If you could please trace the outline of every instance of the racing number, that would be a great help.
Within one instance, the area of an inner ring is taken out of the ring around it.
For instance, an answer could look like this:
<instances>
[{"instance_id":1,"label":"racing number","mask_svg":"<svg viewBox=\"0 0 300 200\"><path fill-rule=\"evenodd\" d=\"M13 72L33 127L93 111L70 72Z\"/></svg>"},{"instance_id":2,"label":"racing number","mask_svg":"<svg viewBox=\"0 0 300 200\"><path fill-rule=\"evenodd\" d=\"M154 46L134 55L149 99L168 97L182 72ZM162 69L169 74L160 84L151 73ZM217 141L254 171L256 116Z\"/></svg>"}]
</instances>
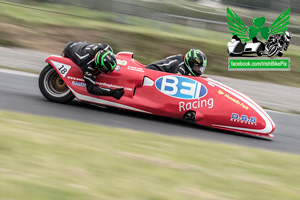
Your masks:
<instances>
[{"instance_id":1,"label":"racing number","mask_svg":"<svg viewBox=\"0 0 300 200\"><path fill-rule=\"evenodd\" d=\"M68 74L68 72L71 68L71 66L66 64L61 63L54 61L51 60L52 65L53 64L57 71L58 72L64 77Z\"/></svg>"},{"instance_id":2,"label":"racing number","mask_svg":"<svg viewBox=\"0 0 300 200\"><path fill-rule=\"evenodd\" d=\"M58 68L58 69L61 74L65 74L68 70L67 67L66 69L64 65L61 66L63 67Z\"/></svg>"}]
</instances>

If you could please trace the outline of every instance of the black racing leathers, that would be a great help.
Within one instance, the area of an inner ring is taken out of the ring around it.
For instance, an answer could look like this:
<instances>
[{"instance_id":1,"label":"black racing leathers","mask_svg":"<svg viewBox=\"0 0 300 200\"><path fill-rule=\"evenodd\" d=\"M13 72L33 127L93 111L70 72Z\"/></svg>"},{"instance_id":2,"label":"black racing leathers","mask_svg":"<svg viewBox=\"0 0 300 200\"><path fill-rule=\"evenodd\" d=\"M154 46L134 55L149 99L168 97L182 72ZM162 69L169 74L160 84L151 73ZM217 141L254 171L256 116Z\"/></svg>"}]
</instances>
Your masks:
<instances>
[{"instance_id":1,"label":"black racing leathers","mask_svg":"<svg viewBox=\"0 0 300 200\"><path fill-rule=\"evenodd\" d=\"M67 57L71 59L81 68L86 85L87 90L90 94L106 96L111 96L114 94L114 90L106 88L98 87L95 82L95 77L94 75L97 70L96 69L94 58L96 53L100 50L104 50L103 49L112 51L112 48L107 44L91 44L87 42L71 42L69 43L68 43L63 51L62 56Z\"/></svg>"},{"instance_id":2,"label":"black racing leathers","mask_svg":"<svg viewBox=\"0 0 300 200\"><path fill-rule=\"evenodd\" d=\"M283 35L279 34L277 34L273 35L269 36L269 37L266 43L267 48L270 49L272 45L277 45L283 48L286 52L289 46L290 42L290 41L286 39Z\"/></svg>"},{"instance_id":3,"label":"black racing leathers","mask_svg":"<svg viewBox=\"0 0 300 200\"><path fill-rule=\"evenodd\" d=\"M150 64L146 66L146 68L160 71L172 73L177 74L185 75L189 75L190 73L186 66L185 65L184 60L184 56L182 55L172 55L174 56L167 57L167 58Z\"/></svg>"}]
</instances>

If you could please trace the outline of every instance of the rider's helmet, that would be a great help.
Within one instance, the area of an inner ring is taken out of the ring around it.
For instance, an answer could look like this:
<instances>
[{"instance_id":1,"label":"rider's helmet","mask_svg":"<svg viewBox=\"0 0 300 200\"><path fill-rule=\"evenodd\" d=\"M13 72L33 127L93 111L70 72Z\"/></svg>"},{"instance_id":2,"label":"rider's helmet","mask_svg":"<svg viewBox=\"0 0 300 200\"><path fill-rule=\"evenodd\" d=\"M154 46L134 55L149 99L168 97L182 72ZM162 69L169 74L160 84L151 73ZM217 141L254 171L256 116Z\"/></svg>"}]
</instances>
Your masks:
<instances>
[{"instance_id":1,"label":"rider's helmet","mask_svg":"<svg viewBox=\"0 0 300 200\"><path fill-rule=\"evenodd\" d=\"M200 76L204 71L206 67L207 61L207 59L204 53L198 49L192 49L185 55L184 60L185 64L188 69L193 76Z\"/></svg>"},{"instance_id":2,"label":"rider's helmet","mask_svg":"<svg viewBox=\"0 0 300 200\"><path fill-rule=\"evenodd\" d=\"M286 31L284 37L286 41L289 41L290 40L292 36L290 31Z\"/></svg>"},{"instance_id":3,"label":"rider's helmet","mask_svg":"<svg viewBox=\"0 0 300 200\"><path fill-rule=\"evenodd\" d=\"M236 41L240 41L241 43L241 39L236 35L233 35L231 42L232 42L232 43Z\"/></svg>"},{"instance_id":4,"label":"rider's helmet","mask_svg":"<svg viewBox=\"0 0 300 200\"><path fill-rule=\"evenodd\" d=\"M96 68L102 72L109 73L113 71L117 64L116 58L114 54L111 51L107 50L101 50L97 52L94 58L95 60Z\"/></svg>"}]
</instances>

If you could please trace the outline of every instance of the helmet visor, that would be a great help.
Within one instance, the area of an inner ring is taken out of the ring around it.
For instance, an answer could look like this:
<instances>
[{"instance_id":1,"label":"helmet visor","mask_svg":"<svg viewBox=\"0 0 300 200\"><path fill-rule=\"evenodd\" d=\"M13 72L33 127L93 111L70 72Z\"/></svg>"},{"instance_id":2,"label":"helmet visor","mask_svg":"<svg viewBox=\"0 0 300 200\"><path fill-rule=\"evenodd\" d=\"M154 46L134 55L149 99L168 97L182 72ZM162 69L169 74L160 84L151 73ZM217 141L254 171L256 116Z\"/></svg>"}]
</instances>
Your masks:
<instances>
[{"instance_id":1,"label":"helmet visor","mask_svg":"<svg viewBox=\"0 0 300 200\"><path fill-rule=\"evenodd\" d=\"M108 70L107 67L103 66L102 66L100 71L101 71L107 74L111 73L111 70Z\"/></svg>"},{"instance_id":2,"label":"helmet visor","mask_svg":"<svg viewBox=\"0 0 300 200\"><path fill-rule=\"evenodd\" d=\"M206 63L202 63L204 62L200 63L195 63L192 68L192 70L198 74L203 74L205 70L206 66Z\"/></svg>"},{"instance_id":3,"label":"helmet visor","mask_svg":"<svg viewBox=\"0 0 300 200\"><path fill-rule=\"evenodd\" d=\"M108 74L112 72L116 66L116 62L112 62L114 61L110 62L106 60L108 59L105 59L104 63L101 67L100 71L101 71Z\"/></svg>"}]
</instances>

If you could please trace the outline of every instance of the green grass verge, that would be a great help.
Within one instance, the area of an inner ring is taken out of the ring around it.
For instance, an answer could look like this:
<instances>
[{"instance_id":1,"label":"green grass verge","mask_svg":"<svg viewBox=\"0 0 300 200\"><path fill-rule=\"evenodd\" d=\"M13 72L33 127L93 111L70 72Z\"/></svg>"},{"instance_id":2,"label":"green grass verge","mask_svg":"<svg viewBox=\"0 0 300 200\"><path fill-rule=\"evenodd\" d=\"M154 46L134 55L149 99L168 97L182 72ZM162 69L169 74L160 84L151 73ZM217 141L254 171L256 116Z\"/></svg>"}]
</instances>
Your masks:
<instances>
[{"instance_id":1,"label":"green grass verge","mask_svg":"<svg viewBox=\"0 0 300 200\"><path fill-rule=\"evenodd\" d=\"M277 72L260 71L256 72L251 71L228 71L228 57L226 51L226 43L231 40L230 33L219 32L183 26L150 20L113 13L102 12L69 6L36 3L32 5L39 8L88 17L94 19L89 19L63 15L1 4L0 10L0 45L12 45L16 44L23 47L35 49L48 52L55 52L59 54L67 42L72 41L84 41L110 43L116 52L123 51L130 51L135 53L135 58L143 64L147 64L164 58L173 54L184 54L191 48L198 48L204 51L208 58L208 66L206 70L206 74L211 74L250 80L268 82L293 86L300 87L300 66L296 63L300 63L300 47L295 45L291 45L288 51L284 53L284 57L291 57L291 71ZM125 24L134 22L135 26Z\"/></svg>"},{"instance_id":2,"label":"green grass verge","mask_svg":"<svg viewBox=\"0 0 300 200\"><path fill-rule=\"evenodd\" d=\"M292 155L223 144L145 133L137 131L93 125L67 120L33 116L3 111L0 112L0 199L26 199L37 200L78 199L82 200L99 199L163 200L202 199L234 199L245 200L262 199L266 200L283 199L299 199L300 177L300 156Z\"/></svg>"},{"instance_id":3,"label":"green grass verge","mask_svg":"<svg viewBox=\"0 0 300 200\"><path fill-rule=\"evenodd\" d=\"M24 68L25 69L19 68L5 66L1 66L0 64L0 69L6 69L18 71L31 73L36 74L40 74L40 71L30 69L26 69Z\"/></svg>"}]
</instances>

